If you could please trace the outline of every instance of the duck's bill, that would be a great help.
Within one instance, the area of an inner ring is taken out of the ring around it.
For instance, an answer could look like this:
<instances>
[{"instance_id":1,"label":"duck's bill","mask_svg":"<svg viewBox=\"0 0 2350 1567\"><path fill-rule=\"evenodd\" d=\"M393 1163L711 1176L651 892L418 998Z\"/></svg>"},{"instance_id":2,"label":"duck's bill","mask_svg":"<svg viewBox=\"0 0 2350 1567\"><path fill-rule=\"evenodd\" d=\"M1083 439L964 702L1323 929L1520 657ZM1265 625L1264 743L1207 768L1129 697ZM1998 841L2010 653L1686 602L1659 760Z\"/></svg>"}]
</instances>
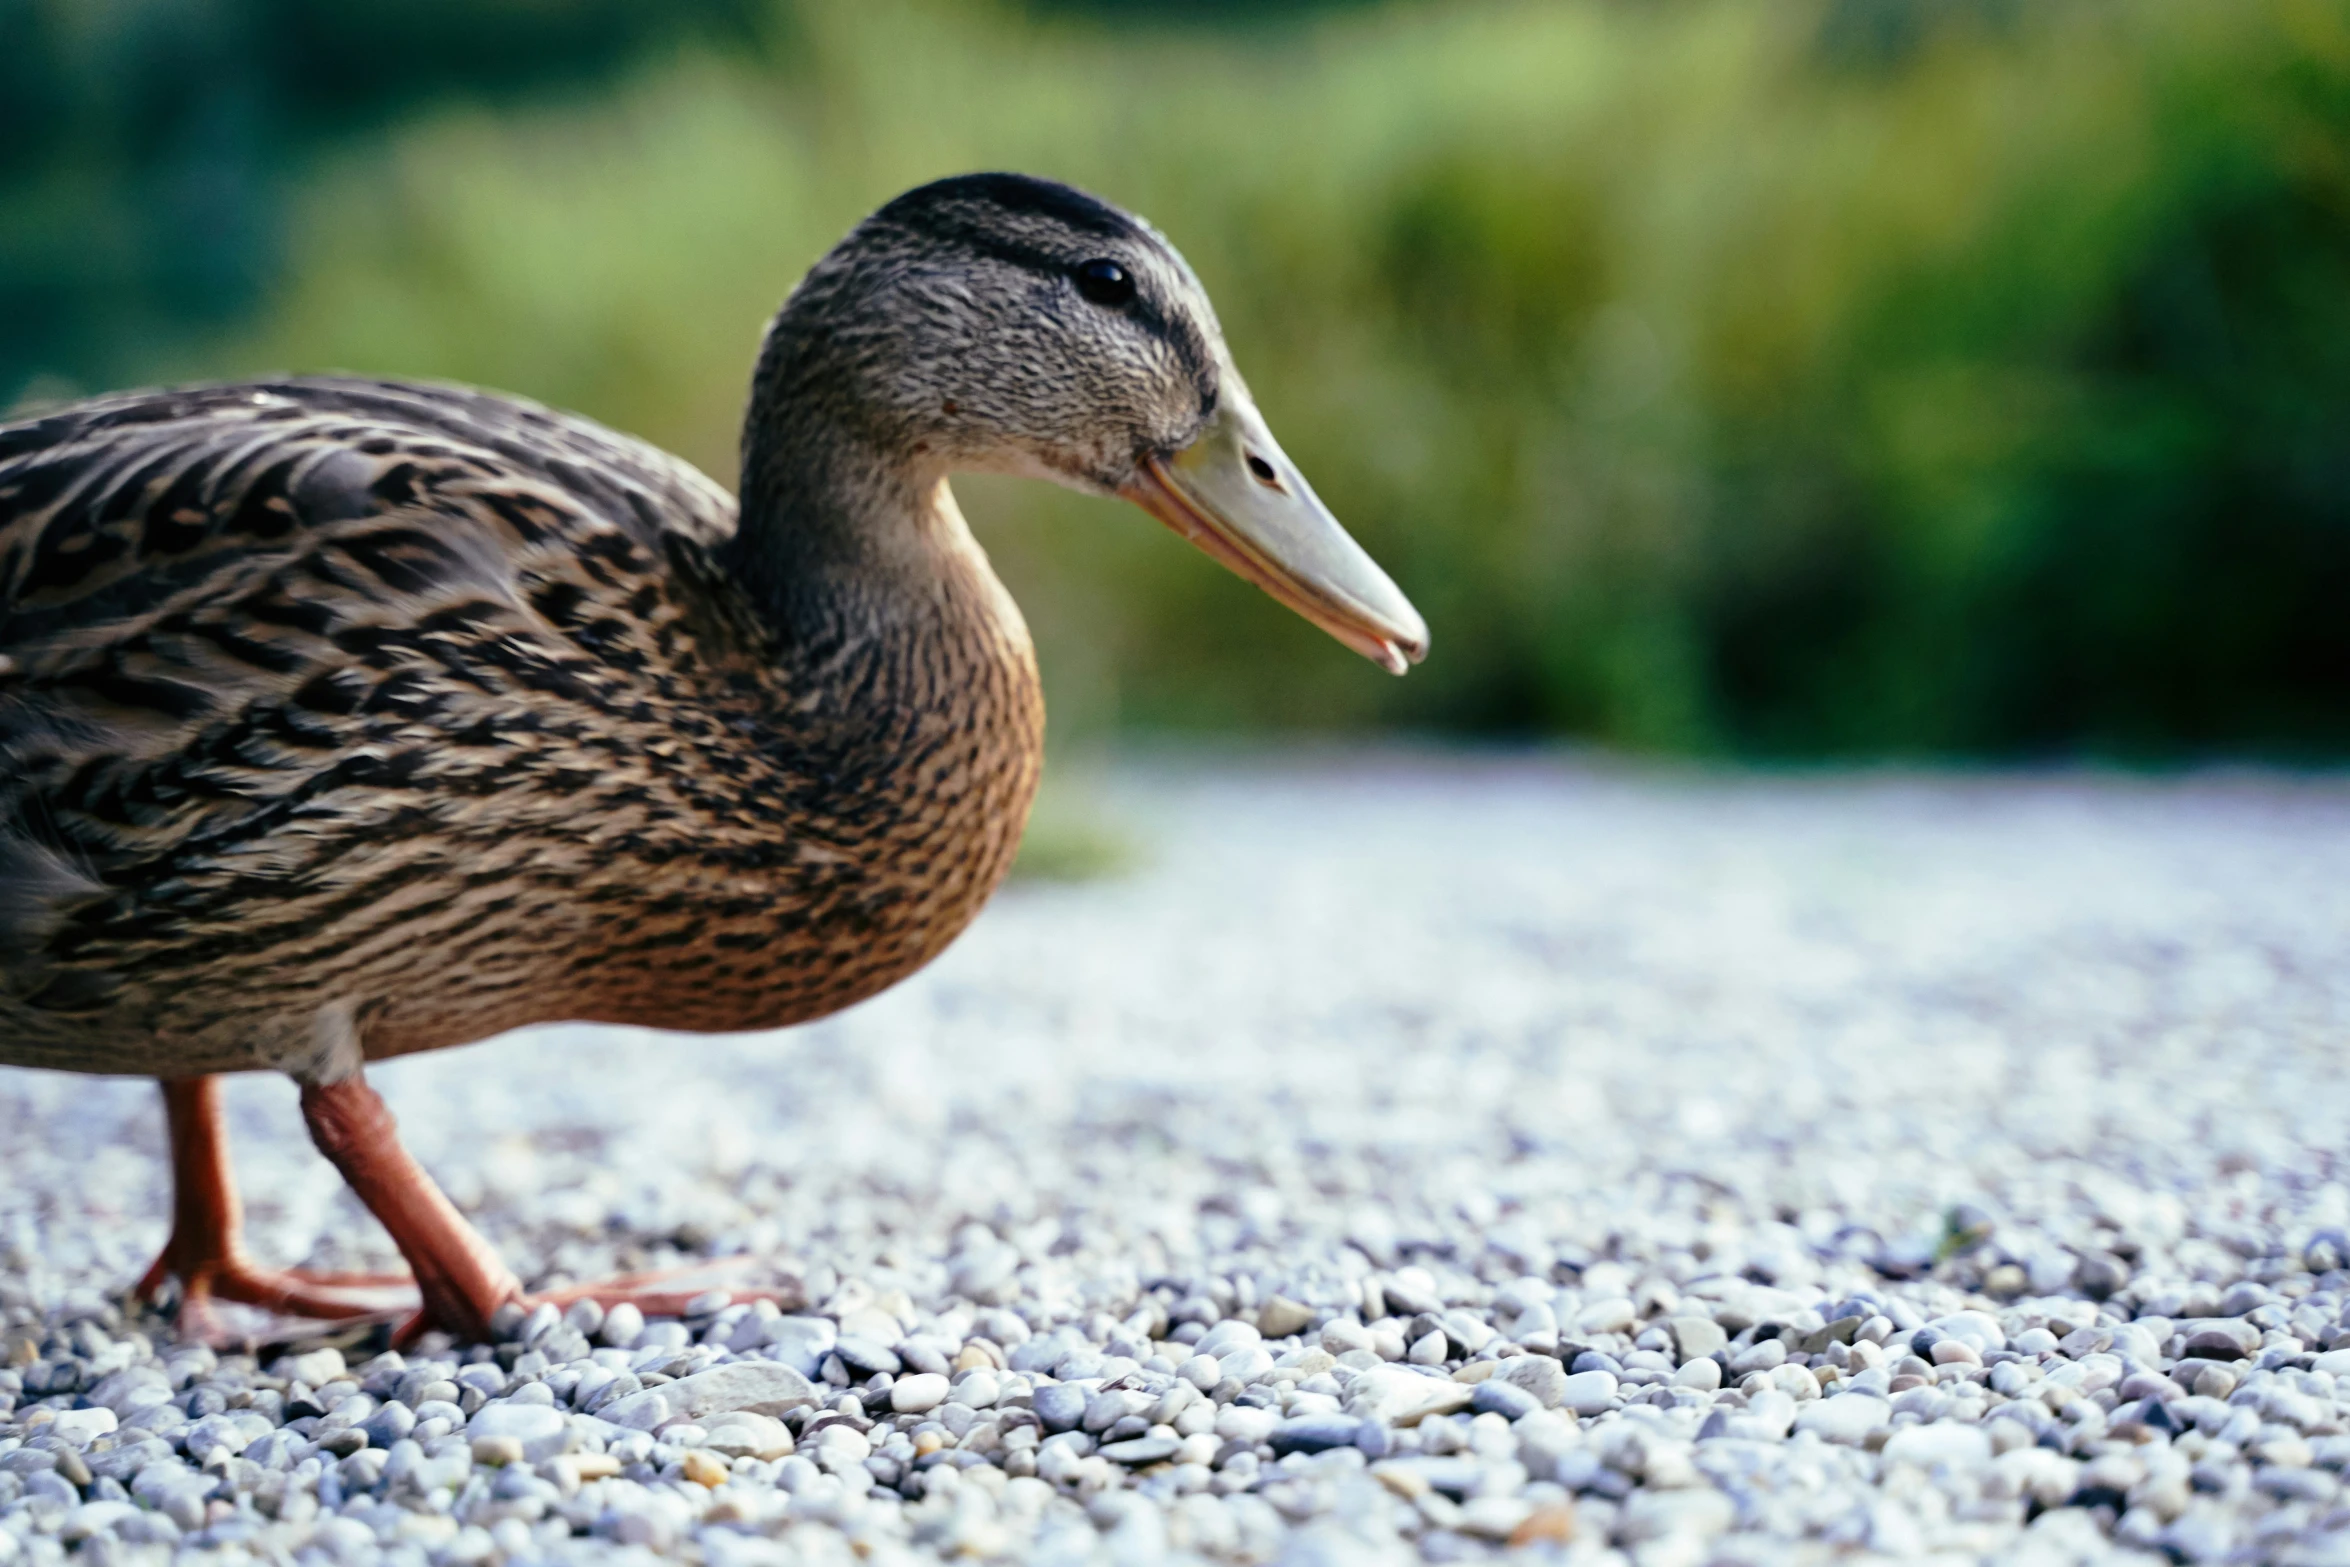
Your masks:
<instances>
[{"instance_id":1,"label":"duck's bill","mask_svg":"<svg viewBox=\"0 0 2350 1567\"><path fill-rule=\"evenodd\" d=\"M1247 397L1233 394L1194 444L1170 456L1146 458L1120 493L1206 552L1347 646L1399 676L1426 655L1429 639L1425 622L1393 582L1328 512L1280 448Z\"/></svg>"}]
</instances>

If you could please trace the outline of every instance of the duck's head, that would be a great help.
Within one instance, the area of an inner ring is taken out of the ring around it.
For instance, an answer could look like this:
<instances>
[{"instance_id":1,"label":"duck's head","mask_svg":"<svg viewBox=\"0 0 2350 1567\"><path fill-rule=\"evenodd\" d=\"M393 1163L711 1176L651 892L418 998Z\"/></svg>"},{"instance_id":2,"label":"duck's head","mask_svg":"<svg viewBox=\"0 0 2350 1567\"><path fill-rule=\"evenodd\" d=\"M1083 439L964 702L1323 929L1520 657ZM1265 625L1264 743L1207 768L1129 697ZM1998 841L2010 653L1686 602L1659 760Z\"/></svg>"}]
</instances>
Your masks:
<instances>
[{"instance_id":1,"label":"duck's head","mask_svg":"<svg viewBox=\"0 0 2350 1567\"><path fill-rule=\"evenodd\" d=\"M1429 645L1426 624L1390 578L1343 530L1275 440L1233 363L1206 294L1181 255L1147 223L1071 187L1022 175L976 174L941 180L899 196L862 223L804 278L779 320L761 376L792 379L792 403L823 402L863 440L925 470L1016 472L1131 501L1356 651L1400 675Z\"/></svg>"}]
</instances>

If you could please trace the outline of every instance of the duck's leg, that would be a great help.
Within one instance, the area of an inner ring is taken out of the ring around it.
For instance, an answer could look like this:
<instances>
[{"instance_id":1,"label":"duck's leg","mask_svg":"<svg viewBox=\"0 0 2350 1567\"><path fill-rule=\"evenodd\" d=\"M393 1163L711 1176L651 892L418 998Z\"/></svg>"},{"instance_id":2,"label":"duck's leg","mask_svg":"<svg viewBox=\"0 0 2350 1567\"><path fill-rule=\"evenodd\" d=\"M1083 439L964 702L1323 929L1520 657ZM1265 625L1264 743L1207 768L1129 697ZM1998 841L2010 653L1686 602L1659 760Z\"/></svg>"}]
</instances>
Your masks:
<instances>
[{"instance_id":1,"label":"duck's leg","mask_svg":"<svg viewBox=\"0 0 2350 1567\"><path fill-rule=\"evenodd\" d=\"M161 1082L171 1149L174 1190L173 1224L169 1239L136 1288L140 1298L153 1298L167 1279L176 1277L182 1285L181 1327L193 1337L220 1337L210 1303L224 1299L298 1317L337 1320L375 1315L387 1309L384 1299L353 1296L349 1291L407 1286L406 1276L276 1271L259 1267L244 1249L241 1206L231 1168L216 1076Z\"/></svg>"},{"instance_id":2,"label":"duck's leg","mask_svg":"<svg viewBox=\"0 0 2350 1567\"><path fill-rule=\"evenodd\" d=\"M422 1306L395 1338L404 1344L431 1328L476 1341L490 1336L490 1317L507 1301L568 1303L587 1298L607 1305L630 1302L649 1314L676 1314L709 1289L708 1282L689 1288L670 1282L681 1276L708 1275L710 1266L685 1269L676 1274L635 1275L596 1285L572 1286L526 1298L513 1274L400 1144L393 1115L358 1073L330 1084L304 1084L300 1101L315 1143L391 1235L412 1268ZM732 1299L751 1299L763 1291L729 1291Z\"/></svg>"},{"instance_id":3,"label":"duck's leg","mask_svg":"<svg viewBox=\"0 0 2350 1567\"><path fill-rule=\"evenodd\" d=\"M394 1117L362 1075L356 1073L332 1084L303 1084L300 1103L314 1142L389 1233L410 1266L421 1298L420 1309L396 1337L404 1343L433 1327L473 1341L488 1338L490 1318L500 1305L521 1295L519 1281L399 1142Z\"/></svg>"}]
</instances>

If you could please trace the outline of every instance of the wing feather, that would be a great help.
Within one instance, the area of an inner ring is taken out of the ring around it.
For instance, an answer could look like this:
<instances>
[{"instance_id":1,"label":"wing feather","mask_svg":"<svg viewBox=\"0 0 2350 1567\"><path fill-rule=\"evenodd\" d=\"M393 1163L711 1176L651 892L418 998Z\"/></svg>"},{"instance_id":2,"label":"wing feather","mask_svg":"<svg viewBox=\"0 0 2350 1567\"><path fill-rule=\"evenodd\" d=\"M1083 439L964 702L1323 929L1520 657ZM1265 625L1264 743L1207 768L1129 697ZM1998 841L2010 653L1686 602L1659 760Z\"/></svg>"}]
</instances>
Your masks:
<instances>
[{"instance_id":1,"label":"wing feather","mask_svg":"<svg viewBox=\"0 0 2350 1567\"><path fill-rule=\"evenodd\" d=\"M463 696L582 678L565 666L595 653L543 610L610 593L584 566L608 559L644 574L726 538L735 526L732 498L685 462L580 418L466 388L315 377L120 395L0 429L0 990L56 1008L104 1003L109 976L60 966L57 935L79 912L127 895L153 902L174 865L205 845L263 847L261 827L330 781L364 777L383 748L351 742L369 724L459 722Z\"/></svg>"}]
</instances>

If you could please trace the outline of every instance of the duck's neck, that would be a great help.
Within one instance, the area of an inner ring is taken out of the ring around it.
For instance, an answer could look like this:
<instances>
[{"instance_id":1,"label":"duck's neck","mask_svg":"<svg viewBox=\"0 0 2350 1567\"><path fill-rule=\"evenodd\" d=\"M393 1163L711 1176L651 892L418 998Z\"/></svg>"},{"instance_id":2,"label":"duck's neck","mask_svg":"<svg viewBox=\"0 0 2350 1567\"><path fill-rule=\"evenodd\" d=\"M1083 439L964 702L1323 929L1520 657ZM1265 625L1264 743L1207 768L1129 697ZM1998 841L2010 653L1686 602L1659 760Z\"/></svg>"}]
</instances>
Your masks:
<instances>
[{"instance_id":1,"label":"duck's neck","mask_svg":"<svg viewBox=\"0 0 2350 1567\"><path fill-rule=\"evenodd\" d=\"M722 562L768 624L786 661L802 669L856 668L861 682L896 671L927 686L972 659L1030 658L1027 630L962 518L941 466L916 438L898 435L861 413L826 374L822 356L778 339L788 324L780 321L762 359L746 422L738 531L721 552Z\"/></svg>"},{"instance_id":2,"label":"duck's neck","mask_svg":"<svg viewBox=\"0 0 2350 1567\"><path fill-rule=\"evenodd\" d=\"M1028 637L945 483L945 473L910 439L893 439L856 415L816 376L777 373L793 367L762 364L743 434L743 511L720 559L763 617L788 661L804 666L922 646L936 640L1007 629L1024 645Z\"/></svg>"},{"instance_id":3,"label":"duck's neck","mask_svg":"<svg viewBox=\"0 0 2350 1567\"><path fill-rule=\"evenodd\" d=\"M760 942L775 909L791 910L790 938L815 957L758 968L733 988L699 978L690 999L664 993L658 1019L717 1029L760 1028L813 1016L870 995L927 961L967 924L1010 867L1042 768L1043 708L1032 648L1023 621L972 537L935 462L925 462L917 443L884 440L818 377L785 374L771 337L749 411L737 533L714 556L727 581L719 635L735 655L758 643L762 667L747 671L736 656L712 663L714 701L731 708L723 731L730 804L708 835L728 858L730 895L749 910L735 936ZM755 638L731 635L744 611L760 622Z\"/></svg>"}]
</instances>

